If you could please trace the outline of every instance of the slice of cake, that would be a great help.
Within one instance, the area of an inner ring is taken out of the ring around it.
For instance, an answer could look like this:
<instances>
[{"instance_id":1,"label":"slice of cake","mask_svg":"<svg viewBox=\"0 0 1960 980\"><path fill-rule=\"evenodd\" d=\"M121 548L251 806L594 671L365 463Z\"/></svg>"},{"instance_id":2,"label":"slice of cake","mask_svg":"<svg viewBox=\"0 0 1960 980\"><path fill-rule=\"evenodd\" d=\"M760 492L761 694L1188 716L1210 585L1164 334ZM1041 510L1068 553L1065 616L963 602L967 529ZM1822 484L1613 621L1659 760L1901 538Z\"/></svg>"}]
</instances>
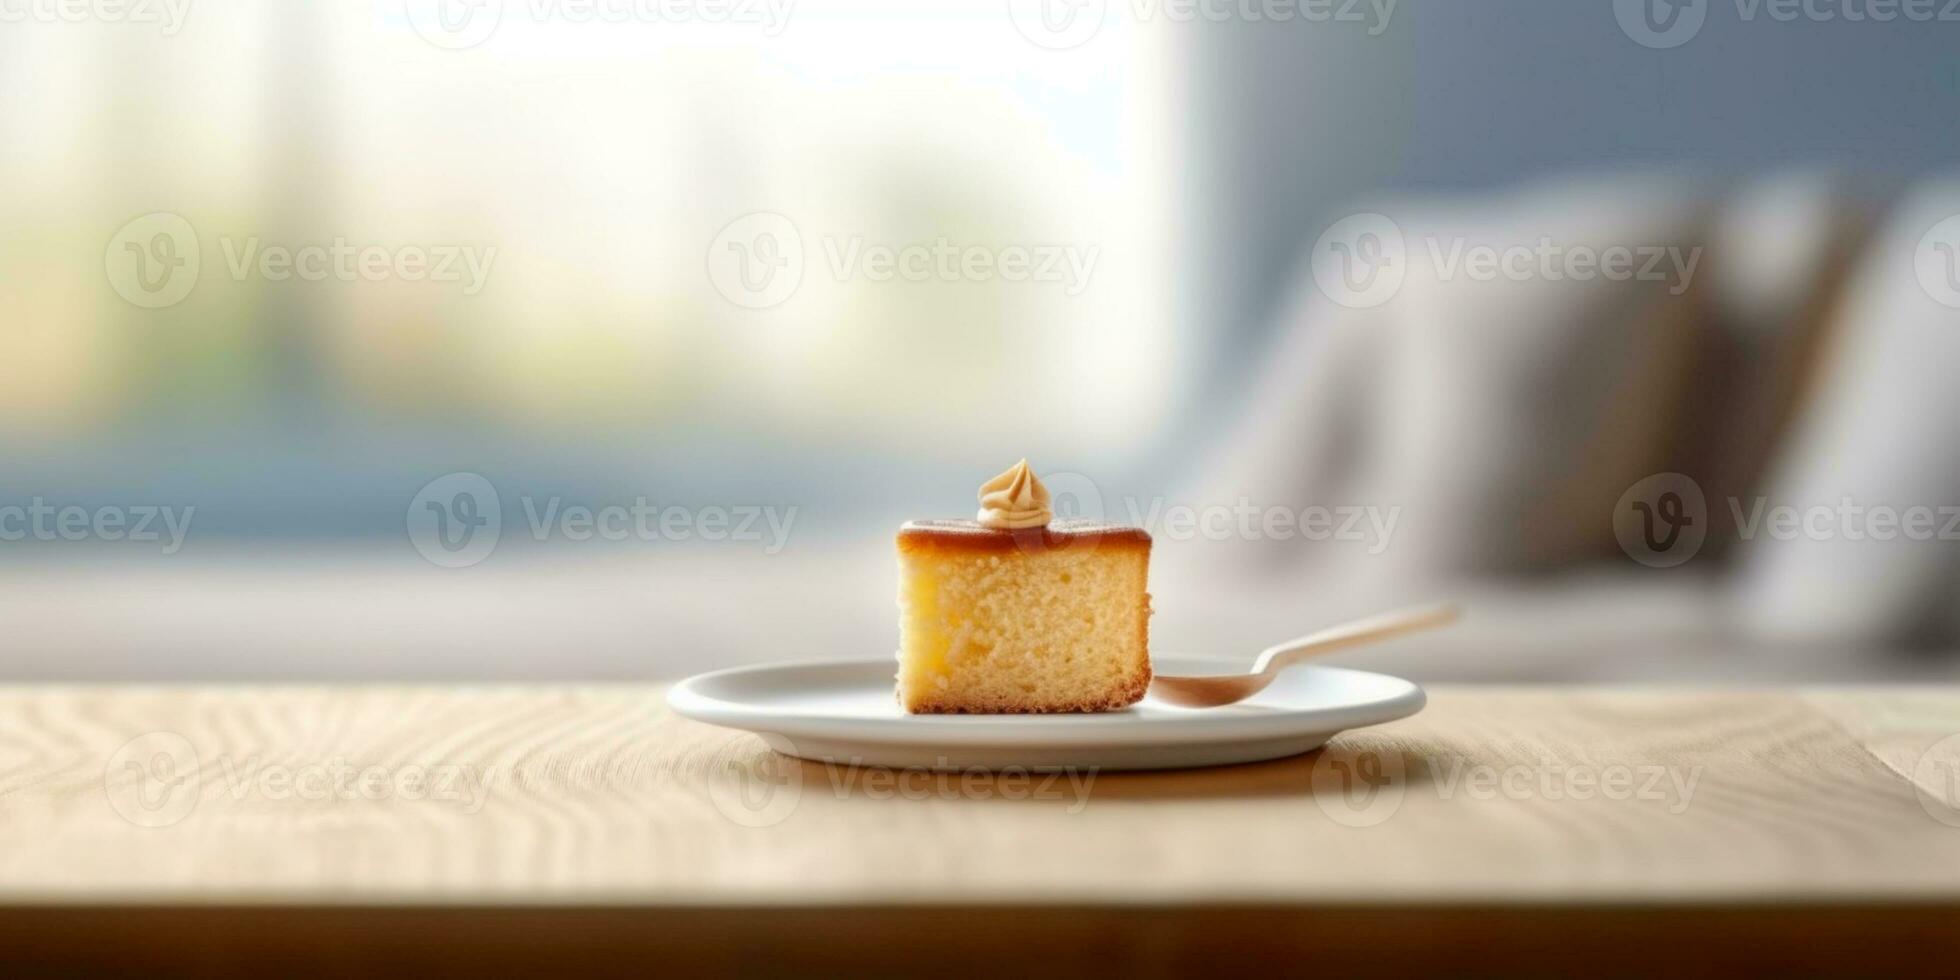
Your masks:
<instances>
[{"instance_id":1,"label":"slice of cake","mask_svg":"<svg viewBox=\"0 0 1960 980\"><path fill-rule=\"evenodd\" d=\"M1049 495L1024 460L982 487L978 520L910 521L899 530L901 640L897 694L904 709L913 713L1020 713L1104 711L1138 702L1149 683L1147 570L1152 539L1142 529L1083 521L1052 522Z\"/></svg>"}]
</instances>

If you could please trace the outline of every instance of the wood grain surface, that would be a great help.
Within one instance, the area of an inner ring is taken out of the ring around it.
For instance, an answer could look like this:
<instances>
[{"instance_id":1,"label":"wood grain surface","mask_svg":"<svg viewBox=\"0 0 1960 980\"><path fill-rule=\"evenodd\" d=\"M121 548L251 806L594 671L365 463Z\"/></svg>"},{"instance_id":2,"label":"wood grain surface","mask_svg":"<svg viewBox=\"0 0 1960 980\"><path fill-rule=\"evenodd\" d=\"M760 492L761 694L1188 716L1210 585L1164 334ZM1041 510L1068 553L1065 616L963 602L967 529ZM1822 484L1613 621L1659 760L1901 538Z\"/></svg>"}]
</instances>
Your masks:
<instances>
[{"instance_id":1,"label":"wood grain surface","mask_svg":"<svg viewBox=\"0 0 1960 980\"><path fill-rule=\"evenodd\" d=\"M1952 964L1960 922L1960 689L1756 691L1440 688L1415 718L1340 736L1324 751L1280 762L1178 773L927 774L816 765L772 754L758 738L674 718L653 686L562 688L12 688L0 693L0 942L22 957L49 944L193 955L213 934L235 935L240 949L281 936L387 937L388 911L421 910L433 948L470 940L472 911L516 916L503 935L564 935L619 922L618 942L661 940L670 953L751 927L769 930L774 949L820 921L888 952L905 947L877 927L962 909L969 923L1051 908L1044 930L1071 923L1111 944L1186 934L1148 962L1171 962L1205 942L1163 924L1194 908L1314 916L1282 932L1324 943L1326 923L1436 937L1480 914L1516 922L1544 942L1627 936L1613 925L1700 908L1695 935L1734 948L1746 935L1835 909L1835 928L1896 952L1901 941ZM266 927L229 932L170 925L172 915ZM1553 938L1542 931L1557 916L1591 916ZM87 928L123 938L104 946L76 941Z\"/></svg>"}]
</instances>

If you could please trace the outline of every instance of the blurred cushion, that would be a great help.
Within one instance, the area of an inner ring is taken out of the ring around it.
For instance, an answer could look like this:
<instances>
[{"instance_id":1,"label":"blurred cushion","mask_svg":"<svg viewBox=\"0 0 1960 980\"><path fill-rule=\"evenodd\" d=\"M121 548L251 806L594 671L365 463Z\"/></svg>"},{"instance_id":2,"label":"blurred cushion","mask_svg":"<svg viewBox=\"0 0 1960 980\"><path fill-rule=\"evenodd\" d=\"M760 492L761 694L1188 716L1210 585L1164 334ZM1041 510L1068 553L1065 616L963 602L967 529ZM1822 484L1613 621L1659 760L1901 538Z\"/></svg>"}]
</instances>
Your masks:
<instances>
[{"instance_id":1,"label":"blurred cushion","mask_svg":"<svg viewBox=\"0 0 1960 980\"><path fill-rule=\"evenodd\" d=\"M1511 196L1454 204L1405 202L1360 209L1376 216L1337 224L1316 244L1297 304L1240 430L1198 495L1209 502L1248 499L1261 506L1350 505L1372 507L1396 516L1386 549L1293 539L1247 543L1242 562L1262 575L1281 569L1317 568L1346 586L1367 578L1406 588L1459 575L1537 569L1614 554L1611 509L1630 483L1667 468L1696 358L1697 278L1710 210L1696 184L1656 179L1599 179L1537 186ZM1400 287L1361 293L1336 275L1363 253L1404 259ZM1493 273L1479 256L1510 264Z\"/></svg>"},{"instance_id":2,"label":"blurred cushion","mask_svg":"<svg viewBox=\"0 0 1960 980\"><path fill-rule=\"evenodd\" d=\"M1859 265L1837 316L1829 365L1761 502L1766 513L1777 506L1822 515L1809 530L1778 536L1761 524L1741 545L1737 582L1738 617L1755 635L1898 644L1948 641L1954 633L1956 593L1960 593L1960 549L1938 509L1960 503L1960 389L1953 377L1960 350L1960 181L1947 181L1911 194L1896 210ZM1872 521L1878 507L1903 518L1914 508L1931 509L1929 539L1912 540L1895 521Z\"/></svg>"}]
</instances>

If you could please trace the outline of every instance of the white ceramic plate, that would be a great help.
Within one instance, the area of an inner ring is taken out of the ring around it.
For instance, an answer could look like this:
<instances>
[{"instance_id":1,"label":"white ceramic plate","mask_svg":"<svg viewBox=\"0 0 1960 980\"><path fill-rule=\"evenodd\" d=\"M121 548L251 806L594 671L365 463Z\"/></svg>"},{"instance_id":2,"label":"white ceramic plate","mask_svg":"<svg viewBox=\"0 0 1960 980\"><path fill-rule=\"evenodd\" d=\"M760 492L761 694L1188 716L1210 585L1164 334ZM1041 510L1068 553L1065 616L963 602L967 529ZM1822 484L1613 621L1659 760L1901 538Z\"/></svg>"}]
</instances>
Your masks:
<instances>
[{"instance_id":1,"label":"white ceramic plate","mask_svg":"<svg viewBox=\"0 0 1960 980\"><path fill-rule=\"evenodd\" d=\"M1014 715L907 715L894 698L895 660L889 659L785 664L732 669L695 676L672 688L667 701L679 715L761 735L779 752L816 761L896 767L1024 769L1034 770L1063 768L1160 769L1243 763L1280 758L1316 749L1337 732L1409 716L1426 704L1422 688L1401 678L1340 668L1301 665L1288 670L1258 696L1235 705L1205 709L1180 708L1148 698L1124 711L1094 714ZM1165 675L1223 673L1245 667L1209 658L1153 657L1155 669Z\"/></svg>"}]
</instances>

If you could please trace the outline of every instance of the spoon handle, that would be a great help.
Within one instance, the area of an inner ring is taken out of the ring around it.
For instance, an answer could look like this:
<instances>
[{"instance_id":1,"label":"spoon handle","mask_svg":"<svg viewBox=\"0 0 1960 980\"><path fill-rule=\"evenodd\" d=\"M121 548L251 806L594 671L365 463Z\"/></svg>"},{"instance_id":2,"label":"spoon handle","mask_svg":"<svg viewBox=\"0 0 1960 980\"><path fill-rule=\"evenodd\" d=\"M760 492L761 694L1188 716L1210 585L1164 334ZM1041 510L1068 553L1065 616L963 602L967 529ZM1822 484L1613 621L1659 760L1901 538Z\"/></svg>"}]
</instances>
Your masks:
<instances>
[{"instance_id":1,"label":"spoon handle","mask_svg":"<svg viewBox=\"0 0 1960 980\"><path fill-rule=\"evenodd\" d=\"M1353 621L1303 636L1268 648L1261 653L1252 670L1255 675L1287 667L1306 658L1449 624L1458 618L1459 610L1454 602L1400 610Z\"/></svg>"}]
</instances>

